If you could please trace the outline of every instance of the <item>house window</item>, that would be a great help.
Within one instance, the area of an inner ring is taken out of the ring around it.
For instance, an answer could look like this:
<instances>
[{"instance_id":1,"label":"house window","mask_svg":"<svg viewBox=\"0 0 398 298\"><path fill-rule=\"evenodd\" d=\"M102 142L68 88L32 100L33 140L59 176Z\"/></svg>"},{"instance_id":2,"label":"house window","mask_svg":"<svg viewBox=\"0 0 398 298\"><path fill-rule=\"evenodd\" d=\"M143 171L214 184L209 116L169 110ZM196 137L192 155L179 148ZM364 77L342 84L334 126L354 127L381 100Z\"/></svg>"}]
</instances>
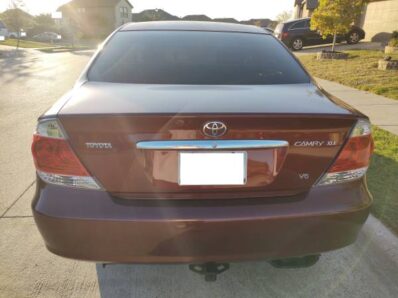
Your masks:
<instances>
[{"instance_id":1,"label":"house window","mask_svg":"<svg viewBox=\"0 0 398 298\"><path fill-rule=\"evenodd\" d=\"M86 11L86 9L82 7L78 8L77 7L77 12L80 13L85 13Z\"/></svg>"},{"instance_id":2,"label":"house window","mask_svg":"<svg viewBox=\"0 0 398 298\"><path fill-rule=\"evenodd\" d=\"M120 16L123 18L127 18L129 17L128 8L126 7L120 7Z\"/></svg>"}]
</instances>

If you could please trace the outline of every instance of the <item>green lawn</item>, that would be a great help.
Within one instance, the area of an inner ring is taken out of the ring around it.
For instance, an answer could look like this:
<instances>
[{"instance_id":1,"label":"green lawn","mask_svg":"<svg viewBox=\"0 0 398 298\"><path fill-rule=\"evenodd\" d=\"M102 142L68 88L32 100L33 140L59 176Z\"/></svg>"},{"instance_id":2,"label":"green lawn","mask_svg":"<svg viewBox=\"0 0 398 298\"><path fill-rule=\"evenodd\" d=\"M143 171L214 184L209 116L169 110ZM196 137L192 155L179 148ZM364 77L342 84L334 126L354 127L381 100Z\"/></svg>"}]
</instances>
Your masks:
<instances>
[{"instance_id":1,"label":"green lawn","mask_svg":"<svg viewBox=\"0 0 398 298\"><path fill-rule=\"evenodd\" d=\"M377 69L377 64L379 59L383 58L385 54L379 51L347 51L349 54L349 59L345 60L316 60L315 55L311 54L299 57L300 60L311 74L315 77L337 82L348 86L382 95L394 99L398 99L398 71L382 71ZM374 198L374 203L371 212L398 235L398 136L378 128L374 127L373 134L375 142L375 150L367 176L369 188ZM388 54L398 60L398 54Z\"/></svg>"},{"instance_id":2,"label":"green lawn","mask_svg":"<svg viewBox=\"0 0 398 298\"><path fill-rule=\"evenodd\" d=\"M375 152L372 159L370 168L367 175L369 188L374 198L374 203L372 209L373 214L391 228L394 232L398 234L398 136L392 134L379 128L374 127L373 134L375 142Z\"/></svg>"},{"instance_id":3,"label":"green lawn","mask_svg":"<svg viewBox=\"0 0 398 298\"><path fill-rule=\"evenodd\" d=\"M357 51L345 51L350 54L348 60L316 60L315 55L312 54L300 56L299 59L313 76L332 81L338 82L342 84L388 97L394 99L398 99L398 71L393 70L383 71L377 69L378 60L383 58L386 55L380 51L371 51L359 50ZM392 56L394 59L398 59L398 54L388 54L388 56Z\"/></svg>"},{"instance_id":4,"label":"green lawn","mask_svg":"<svg viewBox=\"0 0 398 298\"><path fill-rule=\"evenodd\" d=\"M53 47L54 45L46 43L37 42L33 41L21 40L20 41L19 47L24 48L42 48ZM0 42L0 45L3 45L16 47L17 43L17 40L15 39L8 39Z\"/></svg>"}]
</instances>

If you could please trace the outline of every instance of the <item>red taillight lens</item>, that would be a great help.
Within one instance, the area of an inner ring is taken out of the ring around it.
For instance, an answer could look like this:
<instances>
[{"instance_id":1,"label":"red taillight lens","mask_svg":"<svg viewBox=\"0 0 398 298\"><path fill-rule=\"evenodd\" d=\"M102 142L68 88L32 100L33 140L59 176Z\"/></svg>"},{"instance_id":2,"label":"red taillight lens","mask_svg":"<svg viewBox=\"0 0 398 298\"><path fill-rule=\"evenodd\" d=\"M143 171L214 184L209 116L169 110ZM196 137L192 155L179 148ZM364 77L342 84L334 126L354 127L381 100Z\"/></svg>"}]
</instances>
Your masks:
<instances>
[{"instance_id":1,"label":"red taillight lens","mask_svg":"<svg viewBox=\"0 0 398 298\"><path fill-rule=\"evenodd\" d=\"M360 119L356 124L347 142L339 154L333 165L331 167L318 183L320 185L327 185L345 182L359 179L365 175L369 164L370 158L373 152L374 146L373 140L371 134L371 126L368 120Z\"/></svg>"},{"instance_id":2,"label":"red taillight lens","mask_svg":"<svg viewBox=\"0 0 398 298\"><path fill-rule=\"evenodd\" d=\"M46 183L78 188L93 189L99 190L101 188L97 182L88 172L79 160L68 143L67 139L59 122L55 119L44 119L39 121L36 132L33 137L32 152L38 176Z\"/></svg>"},{"instance_id":3,"label":"red taillight lens","mask_svg":"<svg viewBox=\"0 0 398 298\"><path fill-rule=\"evenodd\" d=\"M289 34L288 32L283 32L281 36L282 36L282 39L287 38L288 38Z\"/></svg>"},{"instance_id":4,"label":"red taillight lens","mask_svg":"<svg viewBox=\"0 0 398 298\"><path fill-rule=\"evenodd\" d=\"M73 152L66 140L45 137L38 135L34 135L32 146L32 153L37 170L48 173L72 176L89 176L89 174Z\"/></svg>"},{"instance_id":5,"label":"red taillight lens","mask_svg":"<svg viewBox=\"0 0 398 298\"><path fill-rule=\"evenodd\" d=\"M371 135L351 137L348 141L339 155L338 158L328 172L330 173L346 171L352 170L360 168L368 167L370 158L373 152L373 141Z\"/></svg>"}]
</instances>

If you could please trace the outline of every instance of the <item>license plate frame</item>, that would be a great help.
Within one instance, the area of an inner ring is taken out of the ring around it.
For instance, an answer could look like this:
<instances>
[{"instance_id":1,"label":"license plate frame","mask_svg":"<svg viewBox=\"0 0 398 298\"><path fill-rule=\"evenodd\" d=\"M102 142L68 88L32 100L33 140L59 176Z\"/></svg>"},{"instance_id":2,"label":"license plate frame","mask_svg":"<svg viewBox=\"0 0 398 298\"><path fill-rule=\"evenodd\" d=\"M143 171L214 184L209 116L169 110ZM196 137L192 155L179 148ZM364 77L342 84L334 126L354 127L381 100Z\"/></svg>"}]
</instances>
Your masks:
<instances>
[{"instance_id":1,"label":"license plate frame","mask_svg":"<svg viewBox=\"0 0 398 298\"><path fill-rule=\"evenodd\" d=\"M178 154L178 184L181 186L234 186L244 186L247 182L247 162L248 164L247 152L243 151L190 151L180 151ZM240 167L234 171L231 171L231 167ZM231 163L226 166L227 162ZM196 171L196 173L192 173L192 171ZM215 159L219 159L216 162Z\"/></svg>"}]
</instances>

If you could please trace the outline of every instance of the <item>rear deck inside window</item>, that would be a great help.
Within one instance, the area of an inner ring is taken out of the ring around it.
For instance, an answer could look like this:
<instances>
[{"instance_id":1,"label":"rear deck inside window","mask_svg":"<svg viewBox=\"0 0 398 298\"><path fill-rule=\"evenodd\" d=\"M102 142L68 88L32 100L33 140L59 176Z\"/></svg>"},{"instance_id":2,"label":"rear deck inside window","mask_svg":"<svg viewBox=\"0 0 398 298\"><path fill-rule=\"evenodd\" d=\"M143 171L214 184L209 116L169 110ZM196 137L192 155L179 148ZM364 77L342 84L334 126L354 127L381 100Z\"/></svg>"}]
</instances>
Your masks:
<instances>
[{"instance_id":1,"label":"rear deck inside window","mask_svg":"<svg viewBox=\"0 0 398 298\"><path fill-rule=\"evenodd\" d=\"M258 34L223 32L179 31L123 31L115 34L99 55L88 72L88 80L93 81L120 83L151 84L229 85L254 85L307 83L311 80L302 68L283 46L271 36L264 34Z\"/></svg>"}]
</instances>

